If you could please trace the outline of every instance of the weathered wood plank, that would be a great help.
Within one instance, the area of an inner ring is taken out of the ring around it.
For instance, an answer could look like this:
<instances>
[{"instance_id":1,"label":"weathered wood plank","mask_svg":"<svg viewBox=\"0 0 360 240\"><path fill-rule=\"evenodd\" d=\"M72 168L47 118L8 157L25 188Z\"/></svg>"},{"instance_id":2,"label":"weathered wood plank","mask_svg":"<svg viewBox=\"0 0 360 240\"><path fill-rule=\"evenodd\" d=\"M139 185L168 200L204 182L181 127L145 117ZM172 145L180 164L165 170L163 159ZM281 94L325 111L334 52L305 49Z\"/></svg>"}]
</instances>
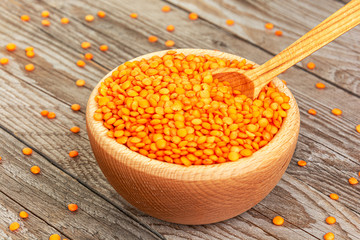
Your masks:
<instances>
[{"instance_id":1,"label":"weathered wood plank","mask_svg":"<svg viewBox=\"0 0 360 240\"><path fill-rule=\"evenodd\" d=\"M30 156L25 156L21 153L21 149L26 146L0 128L1 137L0 142L0 150L2 157L2 162L0 166L0 180L3 184L0 187L0 192L15 199L17 203L28 210L30 214L30 219L34 216L40 218L48 223L51 227L60 231L67 237L74 239L89 239L93 238L100 239L139 239L143 238L148 239L160 239L156 232L151 232L132 218L120 211L112 205L82 185L70 176L53 165L47 160L35 152ZM25 229L18 231L24 234L28 232L34 235L39 239L47 239L52 232L46 230L35 233L39 226L30 231ZM75 203L79 205L79 210L73 213L67 210L68 203ZM35 175L30 172L30 167L37 164L41 169L40 175ZM31 235L27 235L27 239L33 239ZM21 225L28 225L25 221ZM15 206L9 206L10 210ZM14 215L10 217L14 220ZM22 210L19 207L17 211ZM78 165L83 164L78 162ZM28 226L33 226L33 223Z\"/></svg>"},{"instance_id":2,"label":"weathered wood plank","mask_svg":"<svg viewBox=\"0 0 360 240\"><path fill-rule=\"evenodd\" d=\"M278 53L329 16L345 4L336 0L330 1L325 0L315 1L308 0L304 1L263 1L265 0L251 1L221 0L209 1L187 0L168 0L168 1L190 12L192 11L198 13L200 17L220 27L225 28L231 33L256 45L270 53L274 54ZM359 79L360 67L360 61L358 57L360 50L358 47L360 43L360 28L357 27L335 40L297 65L308 71L306 67L307 62L312 61L316 63L316 69L310 72L318 76L359 96L360 94L360 83ZM283 31L283 37L275 36L274 31L265 31L264 24L269 21L275 25L275 29L279 29ZM231 19L235 20L235 25L230 27L225 24L226 19ZM258 63L264 63L265 59Z\"/></svg>"},{"instance_id":3,"label":"weathered wood plank","mask_svg":"<svg viewBox=\"0 0 360 240\"><path fill-rule=\"evenodd\" d=\"M38 239L38 236L44 236L45 238L55 233L59 233L59 231L48 224L42 219L35 215L34 215L17 202L7 196L2 192L0 192L0 239L6 240L23 239ZM14 232L11 232L8 227L12 222L17 222L20 224L20 228ZM25 221L19 217L19 212L24 210L29 213L29 217ZM65 237L62 233L60 234Z\"/></svg>"}]
</instances>

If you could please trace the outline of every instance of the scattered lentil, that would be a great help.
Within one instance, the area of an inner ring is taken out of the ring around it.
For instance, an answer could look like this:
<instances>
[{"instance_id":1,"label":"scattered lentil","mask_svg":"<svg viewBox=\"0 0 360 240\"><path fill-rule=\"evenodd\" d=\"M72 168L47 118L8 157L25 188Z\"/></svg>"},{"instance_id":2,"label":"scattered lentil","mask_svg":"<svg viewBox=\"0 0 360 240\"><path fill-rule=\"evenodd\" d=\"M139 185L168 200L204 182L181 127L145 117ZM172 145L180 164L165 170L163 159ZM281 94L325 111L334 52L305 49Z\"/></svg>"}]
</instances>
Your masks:
<instances>
[{"instance_id":1,"label":"scattered lentil","mask_svg":"<svg viewBox=\"0 0 360 240\"><path fill-rule=\"evenodd\" d=\"M97 17L104 18L106 15L107 14L103 11L98 11L97 15L99 16Z\"/></svg>"},{"instance_id":2,"label":"scattered lentil","mask_svg":"<svg viewBox=\"0 0 360 240\"><path fill-rule=\"evenodd\" d=\"M68 204L68 209L73 212L77 210L78 208L77 204Z\"/></svg>"},{"instance_id":3,"label":"scattered lentil","mask_svg":"<svg viewBox=\"0 0 360 240\"><path fill-rule=\"evenodd\" d=\"M20 226L18 222L14 222L10 224L9 229L10 231L14 231L18 229Z\"/></svg>"},{"instance_id":4,"label":"scattered lentil","mask_svg":"<svg viewBox=\"0 0 360 240\"><path fill-rule=\"evenodd\" d=\"M94 59L93 58L93 54L89 53L87 53L84 55L85 59L90 60Z\"/></svg>"},{"instance_id":5,"label":"scattered lentil","mask_svg":"<svg viewBox=\"0 0 360 240\"><path fill-rule=\"evenodd\" d=\"M356 178L352 177L348 180L351 185L354 185L358 184L358 180Z\"/></svg>"},{"instance_id":6,"label":"scattered lentil","mask_svg":"<svg viewBox=\"0 0 360 240\"><path fill-rule=\"evenodd\" d=\"M70 131L74 133L78 133L80 130L80 128L76 126L75 126L71 128L70 127Z\"/></svg>"},{"instance_id":7,"label":"scattered lentil","mask_svg":"<svg viewBox=\"0 0 360 240\"><path fill-rule=\"evenodd\" d=\"M15 51L16 49L16 44L12 43L8 43L10 44L7 44L6 49L9 51Z\"/></svg>"},{"instance_id":8,"label":"scattered lentil","mask_svg":"<svg viewBox=\"0 0 360 240\"><path fill-rule=\"evenodd\" d=\"M24 155L31 155L33 151L31 148L23 148L22 151Z\"/></svg>"},{"instance_id":9,"label":"scattered lentil","mask_svg":"<svg viewBox=\"0 0 360 240\"><path fill-rule=\"evenodd\" d=\"M71 107L72 110L75 111L79 111L81 107L79 104L73 104Z\"/></svg>"},{"instance_id":10,"label":"scattered lentil","mask_svg":"<svg viewBox=\"0 0 360 240\"><path fill-rule=\"evenodd\" d=\"M41 22L43 26L50 26L51 24L51 22L47 19L43 19Z\"/></svg>"},{"instance_id":11,"label":"scattered lentil","mask_svg":"<svg viewBox=\"0 0 360 240\"><path fill-rule=\"evenodd\" d=\"M234 25L235 21L234 23L234 20L230 19L227 19L226 22L226 24L230 26Z\"/></svg>"},{"instance_id":12,"label":"scattered lentil","mask_svg":"<svg viewBox=\"0 0 360 240\"><path fill-rule=\"evenodd\" d=\"M307 63L307 68L311 70L312 70L316 67L315 63L311 62Z\"/></svg>"},{"instance_id":13,"label":"scattered lentil","mask_svg":"<svg viewBox=\"0 0 360 240\"><path fill-rule=\"evenodd\" d=\"M54 119L56 116L57 115L53 112L49 112L47 115L47 118L50 119Z\"/></svg>"},{"instance_id":14,"label":"scattered lentil","mask_svg":"<svg viewBox=\"0 0 360 240\"><path fill-rule=\"evenodd\" d=\"M168 12L172 10L171 9L170 6L166 5L162 7L162 11L164 12Z\"/></svg>"},{"instance_id":15,"label":"scattered lentil","mask_svg":"<svg viewBox=\"0 0 360 240\"><path fill-rule=\"evenodd\" d=\"M329 196L330 198L334 200L338 200L339 198L340 197L336 194L335 193L331 193Z\"/></svg>"},{"instance_id":16,"label":"scattered lentil","mask_svg":"<svg viewBox=\"0 0 360 240\"><path fill-rule=\"evenodd\" d=\"M49 238L49 240L61 240L61 239L60 235L56 234L52 234Z\"/></svg>"},{"instance_id":17,"label":"scattered lentil","mask_svg":"<svg viewBox=\"0 0 360 240\"><path fill-rule=\"evenodd\" d=\"M283 34L284 33L280 30L276 30L275 33L276 36L282 36Z\"/></svg>"},{"instance_id":18,"label":"scattered lentil","mask_svg":"<svg viewBox=\"0 0 360 240\"><path fill-rule=\"evenodd\" d=\"M26 53L25 53L27 57L31 58L35 56L35 53L32 51L26 51Z\"/></svg>"},{"instance_id":19,"label":"scattered lentil","mask_svg":"<svg viewBox=\"0 0 360 240\"><path fill-rule=\"evenodd\" d=\"M169 47L173 47L175 44L176 43L172 40L168 40L165 42L165 46Z\"/></svg>"},{"instance_id":20,"label":"scattered lentil","mask_svg":"<svg viewBox=\"0 0 360 240\"><path fill-rule=\"evenodd\" d=\"M68 24L69 23L69 19L65 17L61 18L60 22L63 24Z\"/></svg>"},{"instance_id":21,"label":"scattered lentil","mask_svg":"<svg viewBox=\"0 0 360 240\"><path fill-rule=\"evenodd\" d=\"M277 216L275 217L274 217L272 221L274 222L272 223L278 226L280 226L284 224L284 220L281 216Z\"/></svg>"},{"instance_id":22,"label":"scattered lentil","mask_svg":"<svg viewBox=\"0 0 360 240\"><path fill-rule=\"evenodd\" d=\"M139 15L135 13L131 13L130 16L131 18L136 19L138 16Z\"/></svg>"},{"instance_id":23,"label":"scattered lentil","mask_svg":"<svg viewBox=\"0 0 360 240\"><path fill-rule=\"evenodd\" d=\"M73 158L77 156L78 156L78 152L74 150L69 152L69 156Z\"/></svg>"},{"instance_id":24,"label":"scattered lentil","mask_svg":"<svg viewBox=\"0 0 360 240\"><path fill-rule=\"evenodd\" d=\"M86 63L82 60L78 60L76 64L77 64L77 66L81 67L85 67Z\"/></svg>"},{"instance_id":25,"label":"scattered lentil","mask_svg":"<svg viewBox=\"0 0 360 240\"><path fill-rule=\"evenodd\" d=\"M3 57L5 58L1 58L0 60L0 64L4 65L8 64L9 60L10 59Z\"/></svg>"},{"instance_id":26,"label":"scattered lentil","mask_svg":"<svg viewBox=\"0 0 360 240\"><path fill-rule=\"evenodd\" d=\"M334 240L335 239L335 235L331 232L326 233L323 237L324 237L324 240Z\"/></svg>"},{"instance_id":27,"label":"scattered lentil","mask_svg":"<svg viewBox=\"0 0 360 240\"><path fill-rule=\"evenodd\" d=\"M148 37L148 41L152 43L155 42L159 41L157 40L159 39L155 36L152 35Z\"/></svg>"},{"instance_id":28,"label":"scattered lentil","mask_svg":"<svg viewBox=\"0 0 360 240\"><path fill-rule=\"evenodd\" d=\"M94 16L92 15L87 15L86 14L85 19L87 22L91 22L94 21Z\"/></svg>"},{"instance_id":29,"label":"scattered lentil","mask_svg":"<svg viewBox=\"0 0 360 240\"><path fill-rule=\"evenodd\" d=\"M307 165L307 162L303 160L300 160L296 163L300 166L303 167Z\"/></svg>"},{"instance_id":30,"label":"scattered lentil","mask_svg":"<svg viewBox=\"0 0 360 240\"><path fill-rule=\"evenodd\" d=\"M190 13L188 17L189 17L190 20L197 20L198 19L198 15L197 14L192 12L193 13Z\"/></svg>"},{"instance_id":31,"label":"scattered lentil","mask_svg":"<svg viewBox=\"0 0 360 240\"><path fill-rule=\"evenodd\" d=\"M308 113L312 115L316 115L317 113L318 112L314 109L310 109L309 108Z\"/></svg>"},{"instance_id":32,"label":"scattered lentil","mask_svg":"<svg viewBox=\"0 0 360 240\"><path fill-rule=\"evenodd\" d=\"M42 11L41 16L44 18L46 18L50 16L50 12L48 11Z\"/></svg>"},{"instance_id":33,"label":"scattered lentil","mask_svg":"<svg viewBox=\"0 0 360 240\"><path fill-rule=\"evenodd\" d=\"M19 214L20 218L25 219L29 217L27 216L29 216L27 212L23 211L22 210Z\"/></svg>"},{"instance_id":34,"label":"scattered lentil","mask_svg":"<svg viewBox=\"0 0 360 240\"><path fill-rule=\"evenodd\" d=\"M50 111L44 110L42 111L41 112L42 117L43 116L47 116L49 112Z\"/></svg>"},{"instance_id":35,"label":"scattered lentil","mask_svg":"<svg viewBox=\"0 0 360 240\"><path fill-rule=\"evenodd\" d=\"M332 113L337 116L338 116L342 114L342 110L338 109L339 108L334 108L333 110L332 108Z\"/></svg>"},{"instance_id":36,"label":"scattered lentil","mask_svg":"<svg viewBox=\"0 0 360 240\"><path fill-rule=\"evenodd\" d=\"M98 48L102 51L107 51L108 50L108 46L106 45L102 45Z\"/></svg>"},{"instance_id":37,"label":"scattered lentil","mask_svg":"<svg viewBox=\"0 0 360 240\"><path fill-rule=\"evenodd\" d=\"M336 218L331 216L330 216L326 218L326 223L330 224L331 225L336 223Z\"/></svg>"},{"instance_id":38,"label":"scattered lentil","mask_svg":"<svg viewBox=\"0 0 360 240\"><path fill-rule=\"evenodd\" d=\"M271 23L266 23L265 26L265 28L270 30L273 29L274 25Z\"/></svg>"},{"instance_id":39,"label":"scattered lentil","mask_svg":"<svg viewBox=\"0 0 360 240\"><path fill-rule=\"evenodd\" d=\"M28 46L30 47L26 47L25 50L25 52L32 51L34 51L34 47Z\"/></svg>"},{"instance_id":40,"label":"scattered lentil","mask_svg":"<svg viewBox=\"0 0 360 240\"><path fill-rule=\"evenodd\" d=\"M76 85L79 86L84 86L86 82L84 82L86 81L82 79L79 79L76 81Z\"/></svg>"},{"instance_id":41,"label":"scattered lentil","mask_svg":"<svg viewBox=\"0 0 360 240\"><path fill-rule=\"evenodd\" d=\"M26 65L25 66L25 70L30 72L34 70L35 68L33 64L28 64Z\"/></svg>"},{"instance_id":42,"label":"scattered lentil","mask_svg":"<svg viewBox=\"0 0 360 240\"><path fill-rule=\"evenodd\" d=\"M81 46L83 49L87 49L91 47L91 44L90 43L85 41L86 42L82 42L81 45Z\"/></svg>"},{"instance_id":43,"label":"scattered lentil","mask_svg":"<svg viewBox=\"0 0 360 240\"><path fill-rule=\"evenodd\" d=\"M168 25L166 28L167 31L172 32L176 29L175 28L173 25Z\"/></svg>"},{"instance_id":44,"label":"scattered lentil","mask_svg":"<svg viewBox=\"0 0 360 240\"><path fill-rule=\"evenodd\" d=\"M113 72L111 77L107 78L102 82L95 100L98 104L98 108L94 114L94 120L103 121L103 125L108 129L107 135L130 149L150 158L177 164L188 165L213 164L231 161L252 155L256 151L264 146L272 139L279 129L290 107L289 102L290 98L280 91L271 83L262 90L258 99L253 100L232 89L229 83L215 80L208 70L221 67L234 67L245 70L254 68L244 60L240 61L232 61L215 57L178 54L174 51L169 51L163 56L154 56L148 60L143 59L135 62L127 62L120 66Z\"/></svg>"},{"instance_id":45,"label":"scattered lentil","mask_svg":"<svg viewBox=\"0 0 360 240\"><path fill-rule=\"evenodd\" d=\"M360 124L355 127L356 131L360 133Z\"/></svg>"},{"instance_id":46,"label":"scattered lentil","mask_svg":"<svg viewBox=\"0 0 360 240\"><path fill-rule=\"evenodd\" d=\"M39 174L40 172L40 167L36 166L32 166L31 169L30 169L33 174Z\"/></svg>"},{"instance_id":47,"label":"scattered lentil","mask_svg":"<svg viewBox=\"0 0 360 240\"><path fill-rule=\"evenodd\" d=\"M318 82L320 83L316 83L316 87L319 89L324 89L326 87L324 83Z\"/></svg>"},{"instance_id":48,"label":"scattered lentil","mask_svg":"<svg viewBox=\"0 0 360 240\"><path fill-rule=\"evenodd\" d=\"M27 15L22 15L21 18L21 20L26 22L29 21L30 21L30 17Z\"/></svg>"}]
</instances>

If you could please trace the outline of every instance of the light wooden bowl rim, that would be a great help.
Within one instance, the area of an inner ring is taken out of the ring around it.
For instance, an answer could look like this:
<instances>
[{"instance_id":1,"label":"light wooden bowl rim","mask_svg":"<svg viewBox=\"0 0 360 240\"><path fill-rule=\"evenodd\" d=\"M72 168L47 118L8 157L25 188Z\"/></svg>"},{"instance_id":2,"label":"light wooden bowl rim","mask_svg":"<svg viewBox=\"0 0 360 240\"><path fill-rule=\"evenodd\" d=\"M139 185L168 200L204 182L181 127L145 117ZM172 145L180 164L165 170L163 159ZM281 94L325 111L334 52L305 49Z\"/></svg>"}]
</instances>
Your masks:
<instances>
[{"instance_id":1,"label":"light wooden bowl rim","mask_svg":"<svg viewBox=\"0 0 360 240\"><path fill-rule=\"evenodd\" d=\"M157 160L151 159L140 154L132 151L125 146L116 142L115 139L108 137L106 134L108 130L103 126L103 122L94 120L93 115L97 108L97 104L94 99L98 92L99 87L105 78L110 77L112 72L118 69L118 66L106 75L101 80L95 87L90 96L88 101L86 114L88 129L96 136L95 141L114 156L120 164L124 164L131 168L135 168L147 175L155 175L162 178L183 181L195 181L220 180L230 176L235 177L260 168L264 165L268 165L271 158L266 156L275 154L280 151L287 151L287 144L281 141L281 135L288 134L296 136L297 128L297 124L291 124L291 119L298 118L298 107L294 98L290 91L280 79L274 78L273 82L277 88L291 98L289 103L291 107L287 112L287 116L284 120L280 129L273 139L267 145L255 152L252 156L233 162L228 162L219 164L207 165L192 165L188 167L181 165L173 164ZM243 58L235 55L214 50L194 49L171 49L178 53L204 55L223 58L232 60L236 59L241 61ZM138 61L142 59L150 59L153 55L161 56L165 55L169 50L155 52L140 56L129 61ZM115 157L125 154L129 157L122 159ZM230 174L216 174L220 172L227 172ZM247 60L247 62L257 65L256 63Z\"/></svg>"}]
</instances>

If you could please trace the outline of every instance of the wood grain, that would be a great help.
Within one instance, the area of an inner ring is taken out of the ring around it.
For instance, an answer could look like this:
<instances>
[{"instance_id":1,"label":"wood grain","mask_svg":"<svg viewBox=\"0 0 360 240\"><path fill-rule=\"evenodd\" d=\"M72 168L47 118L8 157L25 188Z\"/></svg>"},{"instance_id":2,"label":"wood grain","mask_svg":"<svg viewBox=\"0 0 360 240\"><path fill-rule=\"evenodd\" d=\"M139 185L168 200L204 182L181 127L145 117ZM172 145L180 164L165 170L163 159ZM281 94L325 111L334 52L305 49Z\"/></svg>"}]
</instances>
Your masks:
<instances>
[{"instance_id":1,"label":"wood grain","mask_svg":"<svg viewBox=\"0 0 360 240\"><path fill-rule=\"evenodd\" d=\"M194 12L198 13L200 17L217 26L225 29L239 38L247 41L271 54L275 55L288 46L333 13L345 4L335 0L329 1L325 0L313 1L309 0L301 1L266 1L262 0L252 1L221 0L209 1L184 0L169 0L167 1L190 12ZM324 48L309 57L299 64L301 68L338 87L343 88L359 97L360 93L359 72L360 66L360 62L358 56L360 52L357 46L360 44L359 33L360 35L360 28L355 28ZM305 65L310 61L316 62L316 69L309 71ZM275 29L272 31L265 30L264 25L268 22L274 23ZM230 27L225 24L226 19L234 19L235 25ZM283 36L279 37L274 34L274 30L279 30L283 31ZM254 58L250 58L261 64L266 60L258 61Z\"/></svg>"},{"instance_id":2,"label":"wood grain","mask_svg":"<svg viewBox=\"0 0 360 240\"><path fill-rule=\"evenodd\" d=\"M266 198L261 204L268 206L279 204L279 208L289 209L296 204L308 208L308 215L270 210L264 215L263 208L256 211L256 207L237 217L218 224L192 227L167 223L142 214L123 201L103 178L89 150L89 145L86 138L84 114L71 112L69 106L74 102L79 103L84 107L91 89L107 71L124 61L148 52L164 49L163 40L174 39L177 47L204 47L239 54L260 63L273 56L266 51L247 43L212 24L202 20L192 22L187 20L187 13L173 6L171 14L159 13L160 8L166 3L154 1L151 5L141 1L125 3L121 7L114 1L100 1L81 4L76 1L55 1L49 2L40 1L41 5L27 2L0 1L3 20L0 24L1 42L17 42L20 49L30 45L35 45L35 52L42 58L27 59L21 50L10 54L1 49L2 56L10 56L10 64L0 71L2 96L7 102L1 102L1 116L0 123L16 136L37 149L48 159L117 207L128 210L170 239L286 239L289 235L297 239L312 239L311 235L300 228L307 219L313 223L306 231L311 232L311 226L323 223L323 216L316 213L317 201L310 201L315 191L328 200L327 195L331 192L337 192L341 197L340 201L335 205L336 211L345 212L358 210L358 188L348 185L346 181L349 176L355 176L358 169L359 139L353 127L359 122L359 99L333 85L327 84L327 89L319 90L314 87L315 83L322 80L311 74L297 69L291 69L282 76L288 83L298 102L302 118L301 133L299 141L304 144L295 153L296 159L292 161L287 172L291 171L292 188L296 186L304 191L290 201L282 199L281 204L272 202ZM348 40L352 34L347 33L339 39L345 40L338 44L331 44L331 51L322 52L321 57L326 60L324 65L317 64L317 72L332 76L336 73L338 83L343 82L352 89L357 88L359 82L350 75L358 70L356 56L352 51L345 50L349 47L356 50L356 36L353 41ZM307 16L307 22L300 21L305 25L294 24L284 18L278 18L288 33L293 35L290 40L295 39L310 28L319 15L313 13L315 3L307 2L297 7L300 11L291 15L301 20L303 15ZM261 31L255 32L253 37L263 37L261 44L268 44L270 49L282 48L291 42L262 33L264 20L260 16L267 16L267 12L282 11L274 16L283 16L294 2L279 3L271 2L272 8L257 8L267 10L256 17L261 24L257 25ZM77 67L74 62L86 51L79 48L79 43L87 39L95 44L90 50L95 56L94 64L89 63L84 70ZM271 218L281 213L286 219L291 217L300 219L289 227L277 228L271 224ZM95 13L94 9L103 9L109 14L107 19L87 24L83 19L84 14ZM50 28L41 27L39 13L46 8L52 11L52 24ZM58 114L58 119L50 121L38 117L41 109L54 109ZM23 71L23 65L30 61L46 68L29 74ZM85 164L79 165L67 158L67 151L74 148L81 152L79 160ZM319 14L326 16L341 5L324 3ZM297 159L306 159L318 169L314 170L309 168L299 169L296 163ZM342 228L335 234L346 234L347 226L356 221L359 216L338 224ZM24 24L18 18L22 12L28 12L34 21ZM87 80L88 88L79 88L72 84L81 77ZM334 107L340 107L344 112L342 117L331 116L330 111ZM155 44L148 43L146 39L151 34L158 34L161 40ZM74 125L79 125L82 129L79 136L68 132L68 128ZM106 54L98 52L97 45L101 43L109 44L109 50ZM71 23L65 27L56 22L63 16L69 16ZM170 34L164 30L168 23L176 24L176 31ZM142 17L130 22L128 14L135 11ZM308 116L307 111L310 107L318 110L318 116ZM350 56L334 69L334 63L344 55ZM276 194L283 197L276 187L269 196ZM250 15L253 10L252 3L246 8ZM317 232L329 230L320 226ZM16 35L7 30L10 25ZM24 125L14 125L14 122L24 122ZM194 27L197 33L195 38L193 32ZM315 238L323 238L319 233ZM301 202L296 200L303 195ZM314 216L309 219L303 216Z\"/></svg>"},{"instance_id":3,"label":"wood grain","mask_svg":"<svg viewBox=\"0 0 360 240\"><path fill-rule=\"evenodd\" d=\"M94 237L97 239L139 239L143 238L150 239L160 239L160 238L123 213L83 186L70 176L53 165L41 156L34 152L31 156L24 156L20 150L27 146L18 141L3 130L0 130L2 137L0 141L0 150L2 157L0 181L7 184L0 185L0 192L6 196L10 196L16 200L17 205L22 205L15 211L19 212L25 208L29 214L29 219L35 218L39 218L50 226L41 231L35 234L36 227L30 231L26 229L34 225L30 222L29 227L23 228L18 232L24 233L25 238L30 239L34 239L27 232L34 234L38 239L47 239L52 233L59 233L65 237L75 239L90 239ZM77 211L73 213L66 209L69 203L76 203L80 207ZM41 169L40 175L35 175L30 172L30 167L37 164ZM19 220L17 214L12 213L8 218L7 222L12 221ZM22 226L28 226L27 221L20 220ZM9 229L4 232L9 233Z\"/></svg>"}]
</instances>

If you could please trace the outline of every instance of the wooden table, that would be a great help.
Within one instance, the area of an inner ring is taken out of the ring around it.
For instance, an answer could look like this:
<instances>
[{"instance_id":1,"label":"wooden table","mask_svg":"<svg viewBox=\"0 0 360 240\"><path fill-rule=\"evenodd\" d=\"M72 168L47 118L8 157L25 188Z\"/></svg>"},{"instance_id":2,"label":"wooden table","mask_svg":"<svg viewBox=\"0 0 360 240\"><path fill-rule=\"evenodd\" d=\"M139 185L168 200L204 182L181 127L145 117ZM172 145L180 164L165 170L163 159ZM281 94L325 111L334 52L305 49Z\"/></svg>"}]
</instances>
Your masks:
<instances>
[{"instance_id":1,"label":"wooden table","mask_svg":"<svg viewBox=\"0 0 360 240\"><path fill-rule=\"evenodd\" d=\"M299 239L322 239L325 233L333 232L337 239L360 239L360 185L349 185L348 180L351 176L359 179L360 163L360 134L354 129L360 122L360 28L356 27L279 77L286 80L298 103L301 114L301 129L296 151L288 169L275 189L260 203L250 210L232 219L215 224L199 226L188 226L169 223L153 218L137 210L120 197L106 180L99 168L91 151L85 128L85 109L88 97L93 88L105 73L127 60L146 53L166 49L164 42L170 39L175 41L175 48L194 48L215 49L243 56L260 64L269 59L346 3L338 0L268 1L215 0L211 1L181 0L156 1L136 0L61 1L55 0L2 0L0 4L1 19L0 24L1 57L9 58L9 64L0 67L0 176L0 239L48 239L51 234L57 233L68 239ZM92 52L95 58L82 69L76 65L76 61L83 58L86 52ZM41 13L44 9L50 11L51 26L47 27L41 25ZM39 114L44 109L57 113L56 119L49 120ZM284 217L286 223L282 226L274 226L271 219L277 215ZM33 45L36 54L34 58L26 58L24 48ZM8 52L4 46L12 41L17 44L16 52ZM34 165L40 166L42 172L38 175L31 174L30 167ZM20 228L12 233L8 227L14 221L20 222ZM67 211L68 203L76 203L80 208L75 212ZM199 19L195 21L188 20L189 11L199 13ZM31 156L22 155L23 147L31 147L34 151ZM329 216L336 217L337 223L329 226L324 220ZM31 62L36 66L33 72L24 71L24 66ZM344 113L340 116L331 115L332 108L340 108ZM79 46L85 40L92 44L91 49L85 50ZM25 220L20 219L18 213L23 210L29 213L29 218ZM86 79L86 84L83 88L75 85L76 79ZM78 158L70 158L67 153L72 150L80 151ZM81 104L82 109L77 112L71 110L70 106L75 103ZM93 22L87 22L83 19L86 14L96 15ZM156 35L160 39L155 43L148 43L149 35ZM78 126L82 129L77 135L69 131L72 126ZM273 30L265 30L264 25L268 21L275 25ZM106 11L107 16L102 19L96 16L98 10ZM22 14L30 15L31 19L28 23L20 20ZM100 52L99 47L102 43L109 46L108 52ZM312 60L317 67L310 71L305 65ZM160 10L165 5L170 5L172 10L166 14ZM337 201L329 198L329 193L336 193L341 197ZM66 25L60 23L61 17L69 17L70 23ZM236 23L232 27L225 24L226 19L234 19ZM165 29L168 24L175 25L175 31L171 33ZM326 89L318 89L314 86L318 82L325 83ZM304 168L297 165L298 160L305 160L308 164ZM316 116L308 114L310 107L318 111ZM283 30L283 37L276 36L273 31ZM129 17L132 12L139 14L137 20Z\"/></svg>"}]
</instances>

